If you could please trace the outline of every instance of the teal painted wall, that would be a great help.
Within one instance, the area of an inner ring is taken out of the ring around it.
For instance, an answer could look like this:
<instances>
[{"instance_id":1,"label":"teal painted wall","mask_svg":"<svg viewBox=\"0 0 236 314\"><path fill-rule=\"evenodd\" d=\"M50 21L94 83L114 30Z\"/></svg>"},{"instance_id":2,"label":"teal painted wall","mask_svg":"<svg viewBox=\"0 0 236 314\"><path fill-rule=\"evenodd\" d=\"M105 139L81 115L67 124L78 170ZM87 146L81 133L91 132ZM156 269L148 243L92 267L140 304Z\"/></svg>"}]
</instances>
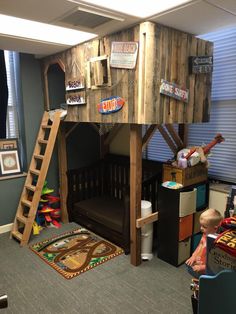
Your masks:
<instances>
[{"instance_id":1,"label":"teal painted wall","mask_svg":"<svg viewBox=\"0 0 236 314\"><path fill-rule=\"evenodd\" d=\"M44 109L43 92L39 60L35 59L33 55L25 54L20 54L20 60L21 78L23 105L23 111L25 126L26 152L27 158L27 166L30 163ZM75 168L81 166L87 165L95 160L99 159L99 137L96 131L87 124L79 124L77 128L72 132L68 138L67 148L68 164L68 168ZM14 219L22 189L25 181L25 177L15 179L11 178L0 181L0 226L12 223ZM58 168L57 149L56 146L51 160L47 177L48 187L55 189L54 195L58 194ZM53 82L50 88L50 91L54 85L55 94L53 99L61 98L61 96L64 92L64 84L58 89Z\"/></svg>"},{"instance_id":2,"label":"teal painted wall","mask_svg":"<svg viewBox=\"0 0 236 314\"><path fill-rule=\"evenodd\" d=\"M27 165L30 162L39 126L43 111L43 98L41 76L39 61L35 59L32 55L24 54L20 56L20 63L21 79L23 103L23 111L25 126L26 149L27 161ZM0 198L1 202L0 209L0 225L12 223L15 216L18 203L24 183L25 177L22 178L10 179L0 181Z\"/></svg>"}]
</instances>

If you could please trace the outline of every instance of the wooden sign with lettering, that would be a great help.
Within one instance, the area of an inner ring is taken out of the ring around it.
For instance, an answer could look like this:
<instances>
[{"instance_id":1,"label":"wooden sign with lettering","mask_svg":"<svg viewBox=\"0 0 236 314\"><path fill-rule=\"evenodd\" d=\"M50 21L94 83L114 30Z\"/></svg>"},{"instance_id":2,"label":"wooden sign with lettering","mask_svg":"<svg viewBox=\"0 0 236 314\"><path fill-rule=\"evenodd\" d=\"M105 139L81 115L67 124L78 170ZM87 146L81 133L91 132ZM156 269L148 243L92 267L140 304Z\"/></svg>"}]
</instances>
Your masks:
<instances>
[{"instance_id":1,"label":"wooden sign with lettering","mask_svg":"<svg viewBox=\"0 0 236 314\"><path fill-rule=\"evenodd\" d=\"M213 71L213 56L193 56L189 57L189 71L191 74L195 74L210 73Z\"/></svg>"},{"instance_id":2,"label":"wooden sign with lettering","mask_svg":"<svg viewBox=\"0 0 236 314\"><path fill-rule=\"evenodd\" d=\"M111 53L110 66L114 68L134 69L136 65L137 56L138 52L138 43L136 42L112 42L111 51Z\"/></svg>"},{"instance_id":3,"label":"wooden sign with lettering","mask_svg":"<svg viewBox=\"0 0 236 314\"><path fill-rule=\"evenodd\" d=\"M160 89L160 93L184 102L187 103L188 101L189 95L189 91L188 89L184 89L179 86L175 84L162 79L161 82Z\"/></svg>"},{"instance_id":4,"label":"wooden sign with lettering","mask_svg":"<svg viewBox=\"0 0 236 314\"><path fill-rule=\"evenodd\" d=\"M108 114L116 112L120 110L123 106L125 102L121 97L117 96L113 96L113 97L106 98L101 100L101 101L97 106L99 113L104 114Z\"/></svg>"}]
</instances>

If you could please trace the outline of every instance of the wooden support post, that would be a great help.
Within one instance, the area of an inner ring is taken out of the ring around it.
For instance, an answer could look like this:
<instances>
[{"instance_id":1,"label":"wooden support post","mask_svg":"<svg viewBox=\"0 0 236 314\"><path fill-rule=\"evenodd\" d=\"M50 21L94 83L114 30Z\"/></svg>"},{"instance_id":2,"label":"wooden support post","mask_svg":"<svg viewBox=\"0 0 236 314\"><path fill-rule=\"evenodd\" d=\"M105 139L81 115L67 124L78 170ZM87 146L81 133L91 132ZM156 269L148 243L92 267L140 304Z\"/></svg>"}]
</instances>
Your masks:
<instances>
[{"instance_id":1,"label":"wooden support post","mask_svg":"<svg viewBox=\"0 0 236 314\"><path fill-rule=\"evenodd\" d=\"M131 249L131 265L137 266L141 264L141 229L136 229L136 220L141 217L141 193L142 171L142 125L131 124L130 127L130 227Z\"/></svg>"},{"instance_id":2,"label":"wooden support post","mask_svg":"<svg viewBox=\"0 0 236 314\"><path fill-rule=\"evenodd\" d=\"M44 108L46 111L50 110L50 104L49 106L50 101L49 100L49 93L48 82L48 78L47 73L49 65L45 68L43 75L44 79Z\"/></svg>"},{"instance_id":3,"label":"wooden support post","mask_svg":"<svg viewBox=\"0 0 236 314\"><path fill-rule=\"evenodd\" d=\"M188 124L179 124L179 129L178 131L179 135L183 142L183 147L187 147L188 143Z\"/></svg>"},{"instance_id":4,"label":"wooden support post","mask_svg":"<svg viewBox=\"0 0 236 314\"><path fill-rule=\"evenodd\" d=\"M67 173L66 175L67 169L67 163L66 142L66 137L65 126L62 121L58 132L58 154L59 172L60 192L61 215L61 219L63 223L67 223L68 221L67 202L68 189L67 178Z\"/></svg>"}]
</instances>

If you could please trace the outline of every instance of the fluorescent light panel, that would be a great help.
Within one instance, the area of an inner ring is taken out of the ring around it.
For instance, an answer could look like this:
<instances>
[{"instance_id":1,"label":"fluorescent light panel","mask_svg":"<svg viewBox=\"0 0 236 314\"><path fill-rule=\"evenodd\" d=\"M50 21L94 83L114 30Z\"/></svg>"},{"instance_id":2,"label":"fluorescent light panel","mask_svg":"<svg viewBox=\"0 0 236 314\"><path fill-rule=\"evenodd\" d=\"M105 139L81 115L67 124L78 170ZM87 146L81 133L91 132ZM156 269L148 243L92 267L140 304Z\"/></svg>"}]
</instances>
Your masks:
<instances>
[{"instance_id":1,"label":"fluorescent light panel","mask_svg":"<svg viewBox=\"0 0 236 314\"><path fill-rule=\"evenodd\" d=\"M136 0L121 0L117 1L105 0L88 0L84 1L76 0L66 0L68 1L78 3L89 3L101 7L134 16L141 18L146 18L174 8L180 5L193 1L194 0Z\"/></svg>"},{"instance_id":2,"label":"fluorescent light panel","mask_svg":"<svg viewBox=\"0 0 236 314\"><path fill-rule=\"evenodd\" d=\"M6 35L16 37L20 37L40 41L72 46L88 40L93 38L97 36L96 34L80 31L75 30L61 27L33 21L23 19L5 15L0 14L0 33Z\"/></svg>"}]
</instances>

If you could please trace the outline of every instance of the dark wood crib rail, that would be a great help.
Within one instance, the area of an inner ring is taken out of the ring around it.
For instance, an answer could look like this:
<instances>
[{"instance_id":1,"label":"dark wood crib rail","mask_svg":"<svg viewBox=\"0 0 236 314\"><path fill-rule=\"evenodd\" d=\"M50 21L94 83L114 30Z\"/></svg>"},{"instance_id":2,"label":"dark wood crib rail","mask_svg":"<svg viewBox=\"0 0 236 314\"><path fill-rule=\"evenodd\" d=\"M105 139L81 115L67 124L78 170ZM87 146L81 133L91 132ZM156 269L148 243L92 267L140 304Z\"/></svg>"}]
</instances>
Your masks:
<instances>
[{"instance_id":1,"label":"dark wood crib rail","mask_svg":"<svg viewBox=\"0 0 236 314\"><path fill-rule=\"evenodd\" d=\"M94 232L106 238L112 242L124 248L125 252L129 254L130 246L130 162L129 157L109 154L106 158L97 162L90 166L77 169L72 169L67 172L68 178L68 198L67 203L69 218L70 221L74 221L90 229ZM161 163L151 161L143 160L142 183L142 199L152 202L152 211L156 213L157 209L158 185L161 181L162 175L161 176L162 167ZM111 202L116 207L117 201L120 205L120 214L116 215L115 221L120 227L119 231L114 229L108 222L109 218L114 217L114 211L111 210ZM98 204L102 199L102 222L101 219L101 209ZM95 218L93 210L95 210L99 216L98 220ZM109 204L106 202L107 198L110 200Z\"/></svg>"},{"instance_id":2,"label":"dark wood crib rail","mask_svg":"<svg viewBox=\"0 0 236 314\"><path fill-rule=\"evenodd\" d=\"M106 194L118 199L123 199L129 195L130 175L129 156L123 156L110 154L105 158L89 166L76 169L72 169L67 171L68 179L68 209L73 206L74 203L87 199ZM153 212L157 210L157 186L161 179L162 163L154 161L143 160L142 199L151 201L153 208Z\"/></svg>"}]
</instances>

